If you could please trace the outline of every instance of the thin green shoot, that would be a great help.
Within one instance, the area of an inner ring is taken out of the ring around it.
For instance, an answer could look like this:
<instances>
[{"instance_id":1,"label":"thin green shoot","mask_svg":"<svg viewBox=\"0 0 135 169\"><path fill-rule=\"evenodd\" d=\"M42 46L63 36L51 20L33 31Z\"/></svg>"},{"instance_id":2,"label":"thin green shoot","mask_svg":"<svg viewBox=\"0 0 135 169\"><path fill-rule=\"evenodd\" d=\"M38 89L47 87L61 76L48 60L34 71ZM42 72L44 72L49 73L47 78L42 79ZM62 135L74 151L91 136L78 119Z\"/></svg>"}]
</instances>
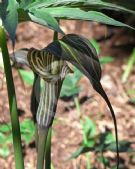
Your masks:
<instances>
[{"instance_id":1,"label":"thin green shoot","mask_svg":"<svg viewBox=\"0 0 135 169\"><path fill-rule=\"evenodd\" d=\"M80 120L81 128L83 129L83 121L81 117L82 115L80 107L79 101L77 97L75 97L74 100L78 115L78 116ZM90 157L90 153L86 153L87 163L87 169L91 169ZM83 138L84 144L87 144L87 137L85 131L83 130Z\"/></svg>"},{"instance_id":2,"label":"thin green shoot","mask_svg":"<svg viewBox=\"0 0 135 169\"><path fill-rule=\"evenodd\" d=\"M123 83L127 82L129 76L132 70L135 63L135 49L134 49L129 59L125 70L122 76L122 81Z\"/></svg>"}]
</instances>

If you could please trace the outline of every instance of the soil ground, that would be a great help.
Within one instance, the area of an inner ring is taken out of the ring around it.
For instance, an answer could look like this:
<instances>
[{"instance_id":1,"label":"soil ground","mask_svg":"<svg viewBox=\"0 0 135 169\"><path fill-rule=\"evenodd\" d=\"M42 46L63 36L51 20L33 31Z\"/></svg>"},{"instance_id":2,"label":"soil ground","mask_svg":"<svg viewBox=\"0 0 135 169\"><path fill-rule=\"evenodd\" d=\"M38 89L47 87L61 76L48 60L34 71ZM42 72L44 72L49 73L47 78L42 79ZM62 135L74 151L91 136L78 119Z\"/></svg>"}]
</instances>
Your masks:
<instances>
[{"instance_id":1,"label":"soil ground","mask_svg":"<svg viewBox=\"0 0 135 169\"><path fill-rule=\"evenodd\" d=\"M67 33L75 33L80 34L90 39L95 39L99 41L101 51L99 57L106 56L113 56L114 61L103 66L102 69L102 77L101 81L104 88L109 97L114 109L117 120L119 137L120 140L135 141L135 110L134 112L135 105L129 103L130 98L135 98L135 69L133 69L126 83L122 83L121 78L126 66L128 59L131 54L132 49L135 44L135 36L128 35L129 30L109 27L99 24L90 22L62 21L61 24L62 29ZM60 122L53 124L52 153L52 159L55 169L77 169L77 164L81 167L80 169L86 169L86 156L82 155L78 158L73 160L67 161L67 158L80 146L82 139L82 132L77 111L74 105L74 100L64 101L60 99L58 105L56 117ZM82 115L86 115L96 123L97 129L97 134L103 132L107 128L114 133L114 127L110 113L105 103L97 93L91 87L87 78L83 77L79 83L81 85L82 89L78 97L80 101L83 97L89 98L80 105ZM28 22L18 25L17 32L16 49L34 47L40 49L44 47L53 40L53 31L33 23ZM18 104L18 109L23 112L20 116L20 122L26 118L32 118L30 110L30 101L31 87L26 84L23 86L21 81L18 76L17 71L13 68L14 79ZM6 123L10 121L6 88L6 84L2 68L0 71L0 123ZM30 146L24 146L25 162L26 169L35 169L36 163L36 152L35 147ZM135 154L121 153L120 156L123 161L124 167L123 169L135 169ZM11 155L5 159L0 156L0 169L14 169L14 164L13 149L11 145ZM115 158L115 153L108 152L107 156ZM94 161L94 154L91 153L91 161ZM12 50L10 41L8 42L10 52ZM95 167L102 169L102 165L98 167L95 162ZM130 89L134 92L127 93Z\"/></svg>"}]
</instances>

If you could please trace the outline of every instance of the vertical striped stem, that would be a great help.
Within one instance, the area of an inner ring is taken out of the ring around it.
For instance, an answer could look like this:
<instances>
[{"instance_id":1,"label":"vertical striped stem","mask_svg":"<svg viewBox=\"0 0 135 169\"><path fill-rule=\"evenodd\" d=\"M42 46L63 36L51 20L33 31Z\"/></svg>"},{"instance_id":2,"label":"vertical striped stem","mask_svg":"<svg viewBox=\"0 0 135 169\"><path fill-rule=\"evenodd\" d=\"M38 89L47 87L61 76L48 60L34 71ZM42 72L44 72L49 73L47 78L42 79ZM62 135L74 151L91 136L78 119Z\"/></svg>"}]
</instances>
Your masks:
<instances>
[{"instance_id":1,"label":"vertical striped stem","mask_svg":"<svg viewBox=\"0 0 135 169\"><path fill-rule=\"evenodd\" d=\"M37 164L37 169L43 169L44 165L44 160L45 152L46 140L47 142L48 129L46 128L47 129L44 128L40 128L39 126L38 130L39 128L38 133L39 137L38 142L38 149Z\"/></svg>"},{"instance_id":2,"label":"vertical striped stem","mask_svg":"<svg viewBox=\"0 0 135 169\"><path fill-rule=\"evenodd\" d=\"M47 138L46 147L45 157L44 162L44 169L51 169L52 168L51 163L52 165L51 160L51 147L52 133L52 127L50 127L49 130ZM58 39L58 32L55 31L54 34L53 39L54 41Z\"/></svg>"},{"instance_id":3,"label":"vertical striped stem","mask_svg":"<svg viewBox=\"0 0 135 169\"><path fill-rule=\"evenodd\" d=\"M52 133L52 129L50 126L48 133L46 145L45 152L45 158L44 165L44 169L51 169L51 139Z\"/></svg>"},{"instance_id":4,"label":"vertical striped stem","mask_svg":"<svg viewBox=\"0 0 135 169\"><path fill-rule=\"evenodd\" d=\"M66 75L70 70L65 61L61 60L60 60L54 55L48 51L44 49L40 51L32 48L28 53L28 61L33 71L42 78L44 79L45 83L45 84L41 93L40 100L36 116L36 120L38 125L38 154L37 165L37 169L43 169L44 162L43 159L45 158L49 161L45 162L45 167L47 164L47 169L50 169L51 165L51 161L50 153L47 157L47 152L51 153L50 152L50 148L46 150L46 148L47 134L49 129L52 125L54 117L56 112L57 104L59 96L62 83ZM45 157L45 153L46 151L46 155Z\"/></svg>"}]
</instances>

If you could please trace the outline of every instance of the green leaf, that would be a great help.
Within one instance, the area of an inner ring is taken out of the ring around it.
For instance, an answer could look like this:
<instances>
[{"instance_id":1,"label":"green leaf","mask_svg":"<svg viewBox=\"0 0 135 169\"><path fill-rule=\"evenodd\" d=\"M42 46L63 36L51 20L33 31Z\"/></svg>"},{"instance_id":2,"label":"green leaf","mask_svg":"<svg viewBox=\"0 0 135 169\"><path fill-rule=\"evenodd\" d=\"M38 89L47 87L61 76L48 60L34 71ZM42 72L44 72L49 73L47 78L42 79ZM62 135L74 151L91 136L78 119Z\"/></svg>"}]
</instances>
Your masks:
<instances>
[{"instance_id":1,"label":"green leaf","mask_svg":"<svg viewBox=\"0 0 135 169\"><path fill-rule=\"evenodd\" d=\"M82 73L77 69L74 67L74 74L71 74L67 75L63 83L60 96L63 97L67 97L72 96L79 93L80 90L80 86L79 88L78 83L81 77L82 77Z\"/></svg>"},{"instance_id":2,"label":"green leaf","mask_svg":"<svg viewBox=\"0 0 135 169\"><path fill-rule=\"evenodd\" d=\"M83 10L87 10L94 9L98 10L101 9L105 9L117 11L127 12L131 13L135 13L133 9L132 11L131 4L130 7L128 6L125 7L123 3L120 3L119 5L115 3L112 3L112 0L111 3L102 1L103 0L45 0L47 1L41 0L36 0L38 1L32 3L27 7L30 8L35 8L52 7L58 7L63 6L75 8L80 7L78 8L83 8Z\"/></svg>"},{"instance_id":3,"label":"green leaf","mask_svg":"<svg viewBox=\"0 0 135 169\"><path fill-rule=\"evenodd\" d=\"M57 21L54 17L51 16L51 14L47 13L46 10L38 9L36 10L34 10L30 11L29 16L30 17L32 21L37 23L48 27L53 30L58 32L64 35L64 33L59 26L59 25Z\"/></svg>"},{"instance_id":4,"label":"green leaf","mask_svg":"<svg viewBox=\"0 0 135 169\"><path fill-rule=\"evenodd\" d=\"M95 48L98 55L99 55L100 51L100 47L98 42L97 44L97 41L93 39L91 40L90 41L90 42L94 47Z\"/></svg>"},{"instance_id":5,"label":"green leaf","mask_svg":"<svg viewBox=\"0 0 135 169\"><path fill-rule=\"evenodd\" d=\"M21 132L27 132L31 133L34 132L34 125L32 120L28 119L27 119L22 122L21 123L20 127L21 125Z\"/></svg>"},{"instance_id":6,"label":"green leaf","mask_svg":"<svg viewBox=\"0 0 135 169\"><path fill-rule=\"evenodd\" d=\"M93 87L103 98L106 102L111 112L114 123L116 136L117 153L118 161L119 161L118 141L117 125L115 115L113 109L109 100L100 82L101 76L101 69L98 57L96 52L94 48L90 43L89 40L86 39L80 36L78 36L74 34L70 34L65 36L59 41L54 42L49 45L48 44L47 51L48 49L50 53L52 53L59 58L66 60L70 62L78 68L90 81Z\"/></svg>"},{"instance_id":7,"label":"green leaf","mask_svg":"<svg viewBox=\"0 0 135 169\"><path fill-rule=\"evenodd\" d=\"M110 56L101 56L103 57L99 58L100 64L103 65L114 61L114 58ZM100 47L98 43L93 39L94 40L90 40L90 42L95 48L98 55L99 55L100 51Z\"/></svg>"},{"instance_id":8,"label":"green leaf","mask_svg":"<svg viewBox=\"0 0 135 169\"><path fill-rule=\"evenodd\" d=\"M32 71L22 70L20 69L19 71L21 75L22 79L23 77L24 82L25 82L29 85L33 85L34 77L34 75Z\"/></svg>"},{"instance_id":9,"label":"green leaf","mask_svg":"<svg viewBox=\"0 0 135 169\"><path fill-rule=\"evenodd\" d=\"M7 135L6 140L6 145L9 144L13 144L13 139L12 134L8 134L10 135Z\"/></svg>"},{"instance_id":10,"label":"green leaf","mask_svg":"<svg viewBox=\"0 0 135 169\"><path fill-rule=\"evenodd\" d=\"M133 105L135 105L135 98L131 98L128 102Z\"/></svg>"},{"instance_id":11,"label":"green leaf","mask_svg":"<svg viewBox=\"0 0 135 169\"><path fill-rule=\"evenodd\" d=\"M74 8L73 10L73 8L65 7L55 7L51 8L44 8L45 11L54 17L60 19L70 19L81 20L94 21L102 23L109 25L117 26L124 27L122 26L126 27L134 29L135 28L132 28L132 27L128 25L118 21L100 12L94 11L89 11L87 12L82 10L78 8Z\"/></svg>"},{"instance_id":12,"label":"green leaf","mask_svg":"<svg viewBox=\"0 0 135 169\"><path fill-rule=\"evenodd\" d=\"M3 133L11 132L11 124L9 123L7 124L1 124L0 127L0 132L5 132Z\"/></svg>"},{"instance_id":13,"label":"green leaf","mask_svg":"<svg viewBox=\"0 0 135 169\"><path fill-rule=\"evenodd\" d=\"M127 80L134 66L135 62L135 49L134 49L129 59L125 70L122 76L122 81L124 84Z\"/></svg>"},{"instance_id":14,"label":"green leaf","mask_svg":"<svg viewBox=\"0 0 135 169\"><path fill-rule=\"evenodd\" d=\"M99 59L101 64L103 65L114 61L114 58L110 56L106 56L102 57Z\"/></svg>"},{"instance_id":15,"label":"green leaf","mask_svg":"<svg viewBox=\"0 0 135 169\"><path fill-rule=\"evenodd\" d=\"M105 152L109 151L114 152L116 152L116 143L114 142L112 142L108 144L104 144L103 146L100 144L98 144L93 147L89 147L85 145L79 147L77 151L73 153L71 157L69 159L77 158L79 155L90 152L102 152L100 151ZM135 152L135 149L131 148L131 145L134 144L135 144L134 142L124 141L120 141L119 144L119 151L120 153L131 152Z\"/></svg>"},{"instance_id":16,"label":"green leaf","mask_svg":"<svg viewBox=\"0 0 135 169\"><path fill-rule=\"evenodd\" d=\"M28 119L27 119L23 121L20 126L21 128L22 138L27 145L31 142L34 136L34 132L35 132L34 128L34 124L32 120Z\"/></svg>"},{"instance_id":17,"label":"green leaf","mask_svg":"<svg viewBox=\"0 0 135 169\"><path fill-rule=\"evenodd\" d=\"M101 56L103 57L99 58L100 64L103 65L114 61L114 58L110 56ZM100 51L100 47L98 43L94 40L90 40L90 42L95 48L98 55L99 55Z\"/></svg>"},{"instance_id":18,"label":"green leaf","mask_svg":"<svg viewBox=\"0 0 135 169\"><path fill-rule=\"evenodd\" d=\"M134 10L130 10L121 6L111 3L104 2L100 0L95 0L97 1L91 0L68 0L70 1L65 0L61 1L62 0L49 0L43 1L45 0L39 0L35 1L31 0L33 1L23 1L20 5L20 9L18 10L19 14L19 21L26 21L31 20L34 22L41 24L59 32L63 34L64 34L62 30L58 26L55 19L53 18L62 19L67 19L84 20L100 22L106 24L116 26L122 26L134 29L130 26L121 22L117 21L102 13L97 11L104 9L108 9L125 12L129 12L135 14Z\"/></svg>"},{"instance_id":19,"label":"green leaf","mask_svg":"<svg viewBox=\"0 0 135 169\"><path fill-rule=\"evenodd\" d=\"M27 8L28 6L34 2L34 0L21 0L20 5L19 4L20 8L28 9Z\"/></svg>"},{"instance_id":20,"label":"green leaf","mask_svg":"<svg viewBox=\"0 0 135 169\"><path fill-rule=\"evenodd\" d=\"M5 147L0 148L0 156L4 157L4 158L8 157L10 153L10 149L6 146L3 146Z\"/></svg>"},{"instance_id":21,"label":"green leaf","mask_svg":"<svg viewBox=\"0 0 135 169\"><path fill-rule=\"evenodd\" d=\"M18 22L18 12L17 14L18 2L17 4L16 0L4 0L6 1L2 1L1 8L2 6L1 16L3 23L4 26L7 31L8 32L13 43L13 47L15 44L15 37L16 29Z\"/></svg>"},{"instance_id":22,"label":"green leaf","mask_svg":"<svg viewBox=\"0 0 135 169\"><path fill-rule=\"evenodd\" d=\"M135 144L135 142L124 141L120 141L119 144L119 152L123 153L126 152L135 152L135 149L132 148L131 145ZM106 143L104 150L107 151L109 151L116 152L116 148L114 147L116 147L116 143L114 142L111 143L107 145Z\"/></svg>"},{"instance_id":23,"label":"green leaf","mask_svg":"<svg viewBox=\"0 0 135 169\"><path fill-rule=\"evenodd\" d=\"M29 144L32 139L33 139L34 135L34 125L32 120L28 119L25 120L20 123L20 124L22 139L26 144ZM3 144L7 146L12 143L12 138L13 140L11 132L11 125L9 122L8 124L4 124L0 125L0 144L3 145Z\"/></svg>"},{"instance_id":24,"label":"green leaf","mask_svg":"<svg viewBox=\"0 0 135 169\"><path fill-rule=\"evenodd\" d=\"M69 159L70 160L74 158L76 158L80 155L84 153L86 153L90 151L90 150L93 151L94 149L95 148L91 148L84 146L80 146L82 147L79 147L77 151L73 153Z\"/></svg>"},{"instance_id":25,"label":"green leaf","mask_svg":"<svg viewBox=\"0 0 135 169\"><path fill-rule=\"evenodd\" d=\"M106 132L105 140L105 144L107 144L115 141L115 140L111 132ZM115 148L116 148L116 147L115 146Z\"/></svg>"},{"instance_id":26,"label":"green leaf","mask_svg":"<svg viewBox=\"0 0 135 169\"><path fill-rule=\"evenodd\" d=\"M99 163L103 163L105 165L103 166L110 167L111 167L111 169L113 168L110 166L110 162L108 158L107 158L102 155L97 158L97 159ZM115 169L116 169L116 168L115 167Z\"/></svg>"},{"instance_id":27,"label":"green leaf","mask_svg":"<svg viewBox=\"0 0 135 169\"><path fill-rule=\"evenodd\" d=\"M2 133L0 133L0 144L4 144L6 139L6 136Z\"/></svg>"},{"instance_id":28,"label":"green leaf","mask_svg":"<svg viewBox=\"0 0 135 169\"><path fill-rule=\"evenodd\" d=\"M95 143L95 141L94 137L96 133L96 126L92 120L86 116L85 115L85 119L83 123L82 122L83 136L84 138L83 143L84 145L90 147L94 147Z\"/></svg>"},{"instance_id":29,"label":"green leaf","mask_svg":"<svg viewBox=\"0 0 135 169\"><path fill-rule=\"evenodd\" d=\"M89 140L89 138L93 137L96 133L96 127L92 120L86 116L85 115L85 120L83 124L83 129L86 136L87 136L87 140Z\"/></svg>"},{"instance_id":30,"label":"green leaf","mask_svg":"<svg viewBox=\"0 0 135 169\"><path fill-rule=\"evenodd\" d=\"M49 14L53 17L59 19L70 19L87 20L99 22L110 25L119 26L125 26L133 29L135 28L130 27L130 26L123 23L115 20L100 12L96 12L103 9L120 11L125 12L127 12L135 14L134 10L130 10L127 8L111 3L104 2L100 0L95 0L97 1L91 0L68 0L70 1L64 0L45 0L47 1L41 0L42 1L38 0L36 2L32 1L31 3L26 2L20 7L26 11L32 13L39 10L41 14L37 18L37 15L35 19L33 16L30 16L34 18L31 19L40 24L46 25L47 24L43 23L43 13L45 13L45 15L49 15Z\"/></svg>"}]
</instances>

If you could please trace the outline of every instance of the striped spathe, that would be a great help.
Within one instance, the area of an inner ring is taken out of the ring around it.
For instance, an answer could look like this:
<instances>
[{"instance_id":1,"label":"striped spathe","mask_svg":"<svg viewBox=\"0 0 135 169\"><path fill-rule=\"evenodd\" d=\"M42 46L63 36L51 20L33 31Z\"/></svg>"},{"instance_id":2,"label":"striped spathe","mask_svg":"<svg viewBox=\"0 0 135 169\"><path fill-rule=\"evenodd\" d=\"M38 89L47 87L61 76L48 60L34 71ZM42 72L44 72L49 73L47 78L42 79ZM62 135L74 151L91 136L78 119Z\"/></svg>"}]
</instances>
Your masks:
<instances>
[{"instance_id":1,"label":"striped spathe","mask_svg":"<svg viewBox=\"0 0 135 169\"><path fill-rule=\"evenodd\" d=\"M59 59L49 52L44 49L43 50L39 50L32 48L31 48L28 53L27 58L29 63L32 70L42 78L44 79L44 86L41 93L40 100L38 108L36 117L38 125L41 127L45 127L49 128L52 124L55 115L56 109L61 87L64 79L67 73L71 71L70 70L68 66L64 60Z\"/></svg>"}]
</instances>

